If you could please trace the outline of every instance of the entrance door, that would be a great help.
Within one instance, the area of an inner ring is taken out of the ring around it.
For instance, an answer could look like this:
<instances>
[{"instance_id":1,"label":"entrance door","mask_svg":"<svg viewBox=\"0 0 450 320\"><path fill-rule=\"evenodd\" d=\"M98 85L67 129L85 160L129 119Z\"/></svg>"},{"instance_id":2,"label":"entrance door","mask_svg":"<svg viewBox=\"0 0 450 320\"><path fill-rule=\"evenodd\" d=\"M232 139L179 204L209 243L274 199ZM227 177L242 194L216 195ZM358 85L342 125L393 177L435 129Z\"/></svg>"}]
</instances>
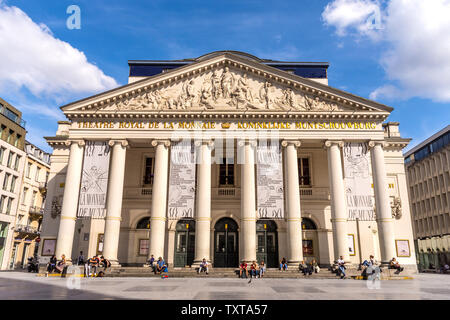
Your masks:
<instances>
[{"instance_id":1,"label":"entrance door","mask_svg":"<svg viewBox=\"0 0 450 320\"><path fill-rule=\"evenodd\" d=\"M275 222L271 220L258 220L256 225L257 237L257 262L259 263L263 260L268 268L274 268L278 267L278 249L277 228Z\"/></svg>"},{"instance_id":2,"label":"entrance door","mask_svg":"<svg viewBox=\"0 0 450 320\"><path fill-rule=\"evenodd\" d=\"M238 227L236 223L233 219L227 218L222 218L215 224L214 243L215 250L214 257L214 267L236 267L239 265L238 238Z\"/></svg>"},{"instance_id":3,"label":"entrance door","mask_svg":"<svg viewBox=\"0 0 450 320\"><path fill-rule=\"evenodd\" d=\"M176 226L175 242L175 246L174 267L180 267L191 266L193 263L195 251L195 220L179 220Z\"/></svg>"}]
</instances>

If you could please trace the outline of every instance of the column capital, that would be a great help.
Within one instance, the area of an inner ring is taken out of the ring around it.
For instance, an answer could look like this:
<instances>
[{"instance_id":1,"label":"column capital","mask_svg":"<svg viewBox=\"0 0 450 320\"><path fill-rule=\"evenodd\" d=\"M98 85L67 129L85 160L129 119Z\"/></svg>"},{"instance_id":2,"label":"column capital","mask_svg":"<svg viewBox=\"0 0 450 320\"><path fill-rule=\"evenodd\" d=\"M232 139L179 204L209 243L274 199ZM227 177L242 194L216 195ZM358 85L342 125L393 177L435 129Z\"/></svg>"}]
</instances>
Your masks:
<instances>
[{"instance_id":1,"label":"column capital","mask_svg":"<svg viewBox=\"0 0 450 320\"><path fill-rule=\"evenodd\" d=\"M198 139L197 141L196 139L194 143L196 147L198 147L205 144L209 147L213 147L215 144L214 140L212 139Z\"/></svg>"},{"instance_id":2,"label":"column capital","mask_svg":"<svg viewBox=\"0 0 450 320\"><path fill-rule=\"evenodd\" d=\"M328 140L324 142L324 146L325 148L329 148L334 145L338 145L340 148L344 147L344 142L340 140Z\"/></svg>"},{"instance_id":3,"label":"column capital","mask_svg":"<svg viewBox=\"0 0 450 320\"><path fill-rule=\"evenodd\" d=\"M120 143L122 146L123 147L128 147L129 145L129 143L127 139L116 139L114 140L109 140L108 143L109 146L112 147L116 144Z\"/></svg>"},{"instance_id":4,"label":"column capital","mask_svg":"<svg viewBox=\"0 0 450 320\"><path fill-rule=\"evenodd\" d=\"M69 146L73 144L77 144L82 147L83 146L85 146L85 141L81 139L78 140L74 139L72 140L68 140L64 142L66 146Z\"/></svg>"},{"instance_id":5,"label":"column capital","mask_svg":"<svg viewBox=\"0 0 450 320\"><path fill-rule=\"evenodd\" d=\"M368 145L370 149L374 148L377 145L381 145L382 148L384 148L386 144L385 141L376 140L373 140L369 141Z\"/></svg>"},{"instance_id":6,"label":"column capital","mask_svg":"<svg viewBox=\"0 0 450 320\"><path fill-rule=\"evenodd\" d=\"M282 140L281 144L283 148L284 147L287 147L289 145L293 145L297 148L299 148L301 145L301 141L297 140Z\"/></svg>"},{"instance_id":7,"label":"column capital","mask_svg":"<svg viewBox=\"0 0 450 320\"><path fill-rule=\"evenodd\" d=\"M156 140L152 140L151 144L154 148L155 147L160 144L164 144L164 146L169 147L171 145L171 141L166 139L164 140L165 139L158 140L160 139L154 139Z\"/></svg>"},{"instance_id":8,"label":"column capital","mask_svg":"<svg viewBox=\"0 0 450 320\"><path fill-rule=\"evenodd\" d=\"M256 147L257 145L257 143L256 139L242 139L238 140L238 145L239 147L243 147L245 145L249 145L253 147Z\"/></svg>"}]
</instances>

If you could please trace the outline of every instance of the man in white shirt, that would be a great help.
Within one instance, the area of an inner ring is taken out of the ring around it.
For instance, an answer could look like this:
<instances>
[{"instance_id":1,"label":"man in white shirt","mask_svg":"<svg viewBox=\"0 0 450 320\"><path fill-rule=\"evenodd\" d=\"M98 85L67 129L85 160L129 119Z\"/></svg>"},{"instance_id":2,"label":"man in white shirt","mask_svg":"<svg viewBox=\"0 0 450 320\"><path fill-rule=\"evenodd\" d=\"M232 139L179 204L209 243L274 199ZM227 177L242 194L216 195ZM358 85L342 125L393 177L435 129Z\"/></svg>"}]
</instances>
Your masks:
<instances>
[{"instance_id":1,"label":"man in white shirt","mask_svg":"<svg viewBox=\"0 0 450 320\"><path fill-rule=\"evenodd\" d=\"M201 263L200 264L200 268L199 266L198 272L199 274L204 271L205 271L207 275L209 272L209 265L205 258L204 257Z\"/></svg>"},{"instance_id":2,"label":"man in white shirt","mask_svg":"<svg viewBox=\"0 0 450 320\"><path fill-rule=\"evenodd\" d=\"M341 279L344 279L346 277L345 270L345 261L343 260L343 256L339 256L341 257L337 260L338 268L339 271L341 276Z\"/></svg>"}]
</instances>

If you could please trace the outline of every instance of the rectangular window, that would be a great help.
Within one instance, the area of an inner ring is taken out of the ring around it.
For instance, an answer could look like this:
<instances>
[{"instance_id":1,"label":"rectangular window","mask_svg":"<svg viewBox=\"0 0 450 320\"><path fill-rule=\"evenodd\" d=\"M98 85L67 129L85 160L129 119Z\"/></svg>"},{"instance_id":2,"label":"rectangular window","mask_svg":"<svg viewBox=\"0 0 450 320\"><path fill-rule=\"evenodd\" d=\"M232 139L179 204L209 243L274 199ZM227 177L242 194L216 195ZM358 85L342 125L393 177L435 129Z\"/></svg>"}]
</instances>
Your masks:
<instances>
[{"instance_id":1,"label":"rectangular window","mask_svg":"<svg viewBox=\"0 0 450 320\"><path fill-rule=\"evenodd\" d=\"M34 206L35 206L35 204L37 193L36 191L33 191L32 195L31 204L29 205Z\"/></svg>"},{"instance_id":2,"label":"rectangular window","mask_svg":"<svg viewBox=\"0 0 450 320\"><path fill-rule=\"evenodd\" d=\"M3 185L3 190L5 190L6 192L9 182L10 174L6 173L5 174Z\"/></svg>"},{"instance_id":3,"label":"rectangular window","mask_svg":"<svg viewBox=\"0 0 450 320\"><path fill-rule=\"evenodd\" d=\"M19 167L19 165L21 158L19 155L16 155L14 167L14 170L18 171Z\"/></svg>"},{"instance_id":4,"label":"rectangular window","mask_svg":"<svg viewBox=\"0 0 450 320\"><path fill-rule=\"evenodd\" d=\"M219 184L222 186L226 186L224 185L230 186L234 186L234 179L235 175L234 168L234 162L232 158L224 158L222 162L224 162L223 163L219 165L220 176L219 177Z\"/></svg>"},{"instance_id":5,"label":"rectangular window","mask_svg":"<svg viewBox=\"0 0 450 320\"><path fill-rule=\"evenodd\" d=\"M0 199L0 213L3 213L3 208L6 201L6 196L1 196Z\"/></svg>"},{"instance_id":6,"label":"rectangular window","mask_svg":"<svg viewBox=\"0 0 450 320\"><path fill-rule=\"evenodd\" d=\"M0 147L0 165L4 164L3 163L3 160L4 154L6 150L4 147Z\"/></svg>"},{"instance_id":7,"label":"rectangular window","mask_svg":"<svg viewBox=\"0 0 450 320\"><path fill-rule=\"evenodd\" d=\"M24 205L26 203L26 199L28 191L28 188L24 187L22 195L21 205L22 204Z\"/></svg>"},{"instance_id":8,"label":"rectangular window","mask_svg":"<svg viewBox=\"0 0 450 320\"><path fill-rule=\"evenodd\" d=\"M11 184L10 188L10 192L14 193L15 191L15 185L17 177L16 176L12 176Z\"/></svg>"},{"instance_id":9,"label":"rectangular window","mask_svg":"<svg viewBox=\"0 0 450 320\"><path fill-rule=\"evenodd\" d=\"M7 203L6 214L10 214L12 203L12 198L9 198L8 196Z\"/></svg>"},{"instance_id":10,"label":"rectangular window","mask_svg":"<svg viewBox=\"0 0 450 320\"><path fill-rule=\"evenodd\" d=\"M8 156L7 167L12 168L12 163L14 155L14 153L10 151L10 152Z\"/></svg>"},{"instance_id":11,"label":"rectangular window","mask_svg":"<svg viewBox=\"0 0 450 320\"><path fill-rule=\"evenodd\" d=\"M5 125L1 125L1 139L6 141L7 127Z\"/></svg>"},{"instance_id":12,"label":"rectangular window","mask_svg":"<svg viewBox=\"0 0 450 320\"><path fill-rule=\"evenodd\" d=\"M38 166L36 169L35 177L35 181L38 182L39 182L40 169Z\"/></svg>"},{"instance_id":13,"label":"rectangular window","mask_svg":"<svg viewBox=\"0 0 450 320\"><path fill-rule=\"evenodd\" d=\"M32 165L29 161L27 164L26 173L26 177L29 178L30 178L31 172L31 167Z\"/></svg>"},{"instance_id":14,"label":"rectangular window","mask_svg":"<svg viewBox=\"0 0 450 320\"><path fill-rule=\"evenodd\" d=\"M15 147L19 147L20 139L21 139L21 135L17 134L16 137L14 144Z\"/></svg>"},{"instance_id":15,"label":"rectangular window","mask_svg":"<svg viewBox=\"0 0 450 320\"><path fill-rule=\"evenodd\" d=\"M301 158L298 158L299 181L300 186L310 186L311 184L310 167L309 162L309 158L305 157Z\"/></svg>"},{"instance_id":16,"label":"rectangular window","mask_svg":"<svg viewBox=\"0 0 450 320\"><path fill-rule=\"evenodd\" d=\"M153 158L149 157L146 157L145 160L144 178L143 181L144 185L148 185L153 183Z\"/></svg>"},{"instance_id":17,"label":"rectangular window","mask_svg":"<svg viewBox=\"0 0 450 320\"><path fill-rule=\"evenodd\" d=\"M14 131L10 129L8 135L7 142L10 144L12 144L14 133Z\"/></svg>"}]
</instances>

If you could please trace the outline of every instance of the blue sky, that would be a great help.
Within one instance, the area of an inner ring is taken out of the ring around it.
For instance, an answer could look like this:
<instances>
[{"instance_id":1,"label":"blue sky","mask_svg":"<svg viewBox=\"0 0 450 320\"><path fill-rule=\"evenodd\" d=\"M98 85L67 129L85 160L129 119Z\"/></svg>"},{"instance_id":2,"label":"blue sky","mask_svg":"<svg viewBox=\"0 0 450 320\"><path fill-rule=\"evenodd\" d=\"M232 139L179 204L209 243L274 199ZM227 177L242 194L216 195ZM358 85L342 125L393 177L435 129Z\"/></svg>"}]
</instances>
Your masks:
<instances>
[{"instance_id":1,"label":"blue sky","mask_svg":"<svg viewBox=\"0 0 450 320\"><path fill-rule=\"evenodd\" d=\"M400 122L402 136L413 138L412 146L449 124L450 114L449 70L450 46L436 45L435 38L450 41L450 37L442 38L449 30L448 17L436 18L435 12L450 12L450 3L446 0L432 0L431 12L424 13L417 1L387 0L242 1L142 1L48 0L44 1L14 0L0 0L0 18L7 17L0 22L0 45L12 49L0 50L0 69L9 71L0 76L0 96L23 111L23 117L27 122L28 140L51 152L42 136L55 135L58 120L64 120L59 106L126 83L128 74L127 59L180 59L194 57L216 50L240 50L265 58L293 61L326 61L330 63L329 85L364 97L371 98L396 108L388 120ZM81 8L81 29L68 30L66 8L73 3ZM367 19L378 7L381 13L380 28L367 27ZM414 22L422 20L433 24L427 32L418 29Z\"/></svg>"}]
</instances>

